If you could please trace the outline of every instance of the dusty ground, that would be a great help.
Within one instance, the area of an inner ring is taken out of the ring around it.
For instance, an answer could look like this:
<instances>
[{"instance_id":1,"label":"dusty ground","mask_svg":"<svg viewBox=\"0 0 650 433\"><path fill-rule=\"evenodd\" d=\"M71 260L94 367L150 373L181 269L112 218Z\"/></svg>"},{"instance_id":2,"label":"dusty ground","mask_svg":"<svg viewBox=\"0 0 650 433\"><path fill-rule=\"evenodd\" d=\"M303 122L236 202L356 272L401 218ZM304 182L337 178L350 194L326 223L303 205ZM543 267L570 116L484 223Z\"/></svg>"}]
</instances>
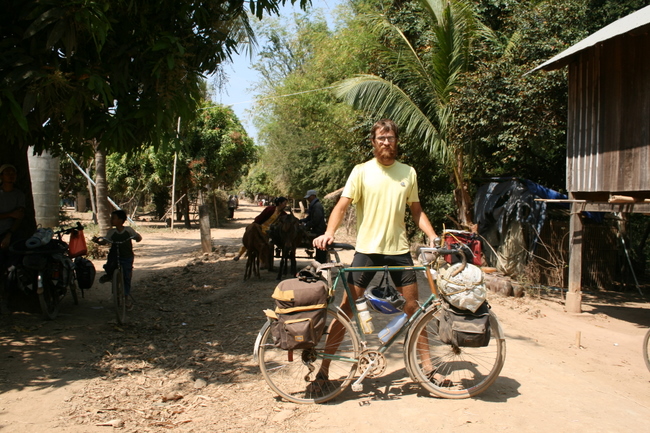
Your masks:
<instances>
[{"instance_id":1,"label":"dusty ground","mask_svg":"<svg viewBox=\"0 0 650 433\"><path fill-rule=\"evenodd\" d=\"M126 432L344 432L427 432L436 431L469 432L503 431L524 432L650 432L650 375L641 358L641 341L650 323L650 305L632 294L586 298L584 314L565 314L558 294L520 299L493 297L489 298L507 336L507 361L498 381L477 399L445 400L431 398L410 382L400 359L401 347L391 350L389 369L383 377L365 382L364 393L347 392L327 405L297 405L277 400L266 385L251 358L254 339L264 320L262 309L269 307L276 276L263 271L262 278L242 282L244 263L231 261L246 224L260 211L260 207L243 205L235 214L236 220L211 232L216 253L200 254L199 231L142 228L144 241L137 245L134 290L136 305L124 327L116 324L111 307L109 286L96 284L76 306L66 297L60 317L48 323L37 314L15 312L0 317L0 432L104 432L116 429Z\"/></svg>"}]
</instances>

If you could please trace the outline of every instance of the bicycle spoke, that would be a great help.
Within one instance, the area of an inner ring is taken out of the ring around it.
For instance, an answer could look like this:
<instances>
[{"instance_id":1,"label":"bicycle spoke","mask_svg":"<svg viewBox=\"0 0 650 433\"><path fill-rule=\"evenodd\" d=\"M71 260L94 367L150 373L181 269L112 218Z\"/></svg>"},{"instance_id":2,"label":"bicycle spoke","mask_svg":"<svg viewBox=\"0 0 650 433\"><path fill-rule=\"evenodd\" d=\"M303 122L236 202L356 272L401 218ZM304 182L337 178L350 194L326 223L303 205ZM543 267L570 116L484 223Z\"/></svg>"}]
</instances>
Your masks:
<instances>
[{"instance_id":1,"label":"bicycle spoke","mask_svg":"<svg viewBox=\"0 0 650 433\"><path fill-rule=\"evenodd\" d=\"M275 346L270 325L264 329L258 349L258 360L262 374L271 388L282 397L289 401L300 403L320 403L328 401L340 394L350 383L356 371L357 361L359 350L359 342L348 320L340 322L336 321L337 313L329 310L327 329L337 329L336 334L325 332L316 348L289 351L280 349ZM331 347L326 351L334 353L325 354L327 337L342 341L334 351ZM332 322L338 322L335 327L331 326Z\"/></svg>"},{"instance_id":2,"label":"bicycle spoke","mask_svg":"<svg viewBox=\"0 0 650 433\"><path fill-rule=\"evenodd\" d=\"M496 318L492 313L490 318L491 328L491 338L487 347L465 347L457 348L441 342L438 333L438 322L435 309L425 314L414 326L414 331L410 336L406 353L415 379L425 388L433 394L445 398L465 398L477 395L484 391L495 381L503 366L505 358L505 342Z\"/></svg>"}]
</instances>

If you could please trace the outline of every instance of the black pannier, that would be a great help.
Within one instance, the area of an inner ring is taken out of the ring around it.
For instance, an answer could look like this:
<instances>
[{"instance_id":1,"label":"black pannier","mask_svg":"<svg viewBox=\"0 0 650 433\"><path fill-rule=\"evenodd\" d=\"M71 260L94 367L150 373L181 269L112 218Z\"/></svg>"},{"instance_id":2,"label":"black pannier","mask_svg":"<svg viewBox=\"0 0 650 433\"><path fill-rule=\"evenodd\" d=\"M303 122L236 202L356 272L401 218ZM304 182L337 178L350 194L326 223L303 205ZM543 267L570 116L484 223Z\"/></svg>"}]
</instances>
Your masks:
<instances>
[{"instance_id":1,"label":"black pannier","mask_svg":"<svg viewBox=\"0 0 650 433\"><path fill-rule=\"evenodd\" d=\"M79 288L83 290L91 288L94 283L96 272L94 265L91 261L85 258L81 257L74 258L75 269L75 273L77 280Z\"/></svg>"},{"instance_id":2,"label":"black pannier","mask_svg":"<svg viewBox=\"0 0 650 433\"><path fill-rule=\"evenodd\" d=\"M320 280L311 282L303 281L296 278L282 281L276 288L272 296L275 301L275 311L265 310L265 314L272 319L272 332L276 346L286 350L311 348L317 344L324 331L327 313L328 295L327 287L324 281Z\"/></svg>"},{"instance_id":3,"label":"black pannier","mask_svg":"<svg viewBox=\"0 0 650 433\"><path fill-rule=\"evenodd\" d=\"M439 320L439 336L442 342L446 344L450 344L455 347L486 347L489 343L491 334L489 318L489 305L485 301L473 314L471 311L457 308L443 301L441 309L437 316Z\"/></svg>"}]
</instances>

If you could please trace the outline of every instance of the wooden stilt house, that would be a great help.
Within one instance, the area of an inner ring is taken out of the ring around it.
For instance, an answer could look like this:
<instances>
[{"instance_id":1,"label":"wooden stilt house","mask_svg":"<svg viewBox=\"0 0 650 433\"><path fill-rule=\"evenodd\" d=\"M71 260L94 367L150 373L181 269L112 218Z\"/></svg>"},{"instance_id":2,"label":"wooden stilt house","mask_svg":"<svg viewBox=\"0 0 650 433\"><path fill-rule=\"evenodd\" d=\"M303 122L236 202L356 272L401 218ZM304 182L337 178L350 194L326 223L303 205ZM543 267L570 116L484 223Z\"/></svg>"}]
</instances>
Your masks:
<instances>
[{"instance_id":1,"label":"wooden stilt house","mask_svg":"<svg viewBox=\"0 0 650 433\"><path fill-rule=\"evenodd\" d=\"M607 26L532 70L555 70L568 65L569 93L567 147L567 189L571 205L569 279L569 290L566 306L568 312L581 312L581 280L583 228L579 213L583 211L617 212L626 213L638 212L650 213L650 5Z\"/></svg>"}]
</instances>

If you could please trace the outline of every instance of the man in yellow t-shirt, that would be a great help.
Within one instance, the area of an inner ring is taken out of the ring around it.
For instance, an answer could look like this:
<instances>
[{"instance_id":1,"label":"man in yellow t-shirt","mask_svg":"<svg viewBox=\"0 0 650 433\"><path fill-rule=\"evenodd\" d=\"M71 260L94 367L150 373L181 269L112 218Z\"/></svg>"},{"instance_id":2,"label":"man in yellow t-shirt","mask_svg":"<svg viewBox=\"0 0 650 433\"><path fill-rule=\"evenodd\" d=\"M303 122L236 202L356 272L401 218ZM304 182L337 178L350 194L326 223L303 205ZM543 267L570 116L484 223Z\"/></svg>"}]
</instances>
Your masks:
<instances>
[{"instance_id":1,"label":"man in yellow t-shirt","mask_svg":"<svg viewBox=\"0 0 650 433\"><path fill-rule=\"evenodd\" d=\"M413 266L406 231L405 218L406 206L410 208L414 222L425 233L432 244L436 234L428 218L422 209L419 201L416 171L413 168L396 160L397 154L398 128L392 120L384 119L373 124L370 134L374 155L373 159L355 166L347 181L339 201L331 213L325 234L316 238L313 243L316 248L324 249L333 242L336 230L342 221L348 207L351 203L356 205L357 215L357 242L352 267L379 266ZM410 317L417 309L418 292L415 271L390 272L397 289L405 298L404 312ZM374 272L359 272L349 274L348 283L356 299L360 298L374 276ZM351 308L348 300L344 299L342 305L343 310L350 316Z\"/></svg>"},{"instance_id":2,"label":"man in yellow t-shirt","mask_svg":"<svg viewBox=\"0 0 650 433\"><path fill-rule=\"evenodd\" d=\"M399 130L392 120L384 119L375 123L371 129L370 134L374 157L371 161L355 166L346 183L341 197L331 213L325 234L314 239L313 244L316 248L324 249L333 242L336 230L342 221L349 205L355 203L357 212L357 239L356 250L351 267L382 266L413 266L406 232L405 219L406 205L410 208L414 222L427 236L432 247L436 234L419 201L416 172L412 167L396 161ZM415 271L390 272L395 287L406 298L403 310L410 318L417 309L418 290ZM376 272L356 272L349 274L348 283L355 300L362 296ZM323 360L312 386L314 390L326 383L329 373L329 360ZM333 350L339 346L341 333L337 331L338 322L333 322L327 338L326 346ZM342 310L351 318L351 302L345 295L341 304ZM427 342L423 341L421 347L427 347Z\"/></svg>"}]
</instances>

